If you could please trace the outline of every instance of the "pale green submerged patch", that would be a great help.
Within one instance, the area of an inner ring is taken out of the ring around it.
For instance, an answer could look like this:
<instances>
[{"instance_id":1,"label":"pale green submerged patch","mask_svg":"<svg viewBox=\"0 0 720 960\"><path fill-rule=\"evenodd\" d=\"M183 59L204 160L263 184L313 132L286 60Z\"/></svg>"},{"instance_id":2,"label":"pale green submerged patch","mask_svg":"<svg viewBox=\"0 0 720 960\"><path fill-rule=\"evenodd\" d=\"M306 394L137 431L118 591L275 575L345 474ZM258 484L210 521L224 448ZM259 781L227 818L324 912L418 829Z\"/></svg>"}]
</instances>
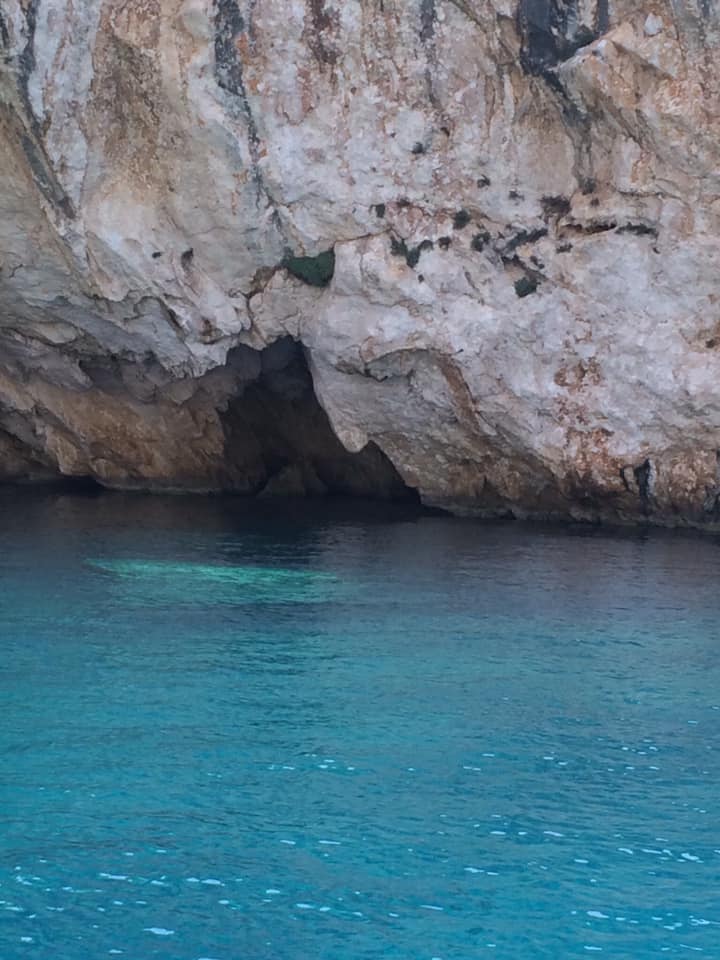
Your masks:
<instances>
[{"instance_id":1,"label":"pale green submerged patch","mask_svg":"<svg viewBox=\"0 0 720 960\"><path fill-rule=\"evenodd\" d=\"M246 565L227 565L184 562L164 562L141 560L93 560L87 561L90 565L113 575L125 585L132 596L144 601L183 603L306 603L321 602L335 596L342 584L336 576L321 572Z\"/></svg>"}]
</instances>

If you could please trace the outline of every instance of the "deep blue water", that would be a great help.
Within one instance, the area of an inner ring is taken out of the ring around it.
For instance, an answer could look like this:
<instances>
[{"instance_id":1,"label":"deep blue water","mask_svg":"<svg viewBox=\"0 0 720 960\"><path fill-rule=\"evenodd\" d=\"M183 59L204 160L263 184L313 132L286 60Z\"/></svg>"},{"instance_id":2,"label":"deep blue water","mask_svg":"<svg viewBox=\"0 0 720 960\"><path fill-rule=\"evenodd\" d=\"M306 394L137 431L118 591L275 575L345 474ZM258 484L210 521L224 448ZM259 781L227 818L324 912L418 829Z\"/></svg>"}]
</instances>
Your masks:
<instances>
[{"instance_id":1,"label":"deep blue water","mask_svg":"<svg viewBox=\"0 0 720 960\"><path fill-rule=\"evenodd\" d=\"M720 546L716 540L655 533L651 536L494 526L373 510L119 496L83 497L0 492L0 702L0 960L96 960L102 958L189 960L440 960L611 957L635 960L692 954L720 959Z\"/></svg>"}]
</instances>

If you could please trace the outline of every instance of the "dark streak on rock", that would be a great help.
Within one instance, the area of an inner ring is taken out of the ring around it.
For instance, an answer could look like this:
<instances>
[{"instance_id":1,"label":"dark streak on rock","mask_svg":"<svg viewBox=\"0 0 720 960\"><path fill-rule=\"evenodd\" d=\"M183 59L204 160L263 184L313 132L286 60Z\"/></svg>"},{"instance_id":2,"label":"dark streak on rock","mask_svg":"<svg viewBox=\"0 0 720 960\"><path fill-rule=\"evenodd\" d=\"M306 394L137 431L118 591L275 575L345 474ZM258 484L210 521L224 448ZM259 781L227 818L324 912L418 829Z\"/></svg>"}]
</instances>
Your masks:
<instances>
[{"instance_id":1,"label":"dark streak on rock","mask_svg":"<svg viewBox=\"0 0 720 960\"><path fill-rule=\"evenodd\" d=\"M335 25L337 17L326 8L326 0L307 0L312 28L308 40L308 44L313 54L320 65L335 66L338 60L338 52L326 42L326 35Z\"/></svg>"},{"instance_id":2,"label":"dark streak on rock","mask_svg":"<svg viewBox=\"0 0 720 960\"><path fill-rule=\"evenodd\" d=\"M237 99L241 113L247 126L252 177L256 187L258 199L264 195L273 209L273 220L277 228L281 230L281 222L274 200L265 186L260 168L260 139L254 115L247 94L242 63L236 41L245 28L244 20L238 8L237 0L213 0L215 10L214 27L215 77L219 86Z\"/></svg>"},{"instance_id":3,"label":"dark streak on rock","mask_svg":"<svg viewBox=\"0 0 720 960\"><path fill-rule=\"evenodd\" d=\"M545 227L530 230L522 229L503 244L502 249L498 251L505 259L513 254L517 248L523 245L535 243L546 236L549 230Z\"/></svg>"},{"instance_id":4,"label":"dark streak on rock","mask_svg":"<svg viewBox=\"0 0 720 960\"><path fill-rule=\"evenodd\" d=\"M178 315L174 310L167 306L163 304L163 307L167 315L167 318L171 325L178 331L182 333L183 331L183 327Z\"/></svg>"},{"instance_id":5,"label":"dark streak on rock","mask_svg":"<svg viewBox=\"0 0 720 960\"><path fill-rule=\"evenodd\" d=\"M628 223L617 228L617 233L620 234L628 233L640 236L651 236L657 239L658 235L658 231L656 227L641 223Z\"/></svg>"},{"instance_id":6,"label":"dark streak on rock","mask_svg":"<svg viewBox=\"0 0 720 960\"><path fill-rule=\"evenodd\" d=\"M706 487L706 496L703 509L706 514L711 514L715 520L720 516L720 451L716 450L716 474L715 483Z\"/></svg>"},{"instance_id":7,"label":"dark streak on rock","mask_svg":"<svg viewBox=\"0 0 720 960\"><path fill-rule=\"evenodd\" d=\"M652 471L652 464L648 458L640 465L633 468L633 472L638 489L638 493L643 506L643 512L647 514L650 508L650 498L651 490L650 490Z\"/></svg>"},{"instance_id":8,"label":"dark streak on rock","mask_svg":"<svg viewBox=\"0 0 720 960\"><path fill-rule=\"evenodd\" d=\"M609 28L609 13L607 0L598 1L595 22L592 29L579 21L579 0L521 0L518 9L518 31L522 40L521 63L527 73L546 77L547 72L574 55L576 51L590 43Z\"/></svg>"},{"instance_id":9,"label":"dark streak on rock","mask_svg":"<svg viewBox=\"0 0 720 960\"><path fill-rule=\"evenodd\" d=\"M597 0L596 25L596 30L599 35L606 33L608 30L610 25L609 6L609 0Z\"/></svg>"},{"instance_id":10,"label":"dark streak on rock","mask_svg":"<svg viewBox=\"0 0 720 960\"><path fill-rule=\"evenodd\" d=\"M436 89L435 78L437 74L438 66L435 46L433 42L435 34L436 8L436 0L419 0L420 6L420 38L426 49L427 65L425 71L425 81L429 103L437 113L442 113L442 105Z\"/></svg>"},{"instance_id":11,"label":"dark streak on rock","mask_svg":"<svg viewBox=\"0 0 720 960\"><path fill-rule=\"evenodd\" d=\"M435 5L435 0L420 0L420 20L421 24L420 37L423 42L428 42L434 37L436 12Z\"/></svg>"},{"instance_id":12,"label":"dark streak on rock","mask_svg":"<svg viewBox=\"0 0 720 960\"><path fill-rule=\"evenodd\" d=\"M517 16L517 30L521 40L520 63L527 74L540 77L555 95L565 125L572 140L575 151L575 175L584 192L584 184L593 182L593 160L591 152L590 117L568 94L556 68L571 57L581 48L592 42L609 29L610 23L608 0L597 0L594 21L591 26L581 22L581 0L520 0Z\"/></svg>"},{"instance_id":13,"label":"dark streak on rock","mask_svg":"<svg viewBox=\"0 0 720 960\"><path fill-rule=\"evenodd\" d=\"M650 236L654 238L658 237L657 227L639 222L632 222L618 225L616 220L601 220L597 219L584 223L575 223L563 224L562 231L572 233L590 235L613 231L619 234L630 234L640 236Z\"/></svg>"},{"instance_id":14,"label":"dark streak on rock","mask_svg":"<svg viewBox=\"0 0 720 960\"><path fill-rule=\"evenodd\" d=\"M37 12L40 0L30 0L25 9L26 33L27 37L25 45L18 57L18 80L22 93L24 101L29 104L28 84L30 76L36 65L34 50L34 40L37 22Z\"/></svg>"},{"instance_id":15,"label":"dark streak on rock","mask_svg":"<svg viewBox=\"0 0 720 960\"><path fill-rule=\"evenodd\" d=\"M36 184L47 201L69 219L75 219L75 211L72 203L57 179L46 155L43 146L32 136L27 133L22 133L20 137L20 143Z\"/></svg>"},{"instance_id":16,"label":"dark streak on rock","mask_svg":"<svg viewBox=\"0 0 720 960\"><path fill-rule=\"evenodd\" d=\"M17 59L17 81L18 91L22 105L22 116L8 103L11 119L20 127L19 141L27 160L36 184L47 201L57 210L69 219L74 219L76 215L72 202L60 183L44 148L41 126L33 111L29 91L29 79L36 66L34 47L35 34L37 23L37 12L40 0L29 0L25 10L26 32L26 42ZM9 42L9 36L4 22L0 16L0 33L6 46Z\"/></svg>"},{"instance_id":17,"label":"dark streak on rock","mask_svg":"<svg viewBox=\"0 0 720 960\"><path fill-rule=\"evenodd\" d=\"M247 27L248 35L251 43L254 44L257 38L257 34L255 22L255 17L257 2L257 0L249 0L247 8L247 18L248 22Z\"/></svg>"},{"instance_id":18,"label":"dark streak on rock","mask_svg":"<svg viewBox=\"0 0 720 960\"><path fill-rule=\"evenodd\" d=\"M2 10L0 10L0 39L3 47L8 48L9 46L9 35L5 21L3 17Z\"/></svg>"},{"instance_id":19,"label":"dark streak on rock","mask_svg":"<svg viewBox=\"0 0 720 960\"><path fill-rule=\"evenodd\" d=\"M625 489L629 493L633 493L635 489L641 502L643 514L647 515L650 511L651 506L653 470L651 461L647 457L641 465L632 467L628 465L622 467L619 473Z\"/></svg>"},{"instance_id":20,"label":"dark streak on rock","mask_svg":"<svg viewBox=\"0 0 720 960\"><path fill-rule=\"evenodd\" d=\"M587 223L573 223L564 225L563 230L567 232L590 235L611 231L617 229L617 222L613 220L606 221L602 220L594 220Z\"/></svg>"},{"instance_id":21,"label":"dark streak on rock","mask_svg":"<svg viewBox=\"0 0 720 960\"><path fill-rule=\"evenodd\" d=\"M235 42L237 37L244 30L244 21L235 0L214 0L215 12L214 26L215 78L221 88L246 102L246 91L244 81L242 64L239 58ZM249 108L246 103L245 112L250 113Z\"/></svg>"}]
</instances>

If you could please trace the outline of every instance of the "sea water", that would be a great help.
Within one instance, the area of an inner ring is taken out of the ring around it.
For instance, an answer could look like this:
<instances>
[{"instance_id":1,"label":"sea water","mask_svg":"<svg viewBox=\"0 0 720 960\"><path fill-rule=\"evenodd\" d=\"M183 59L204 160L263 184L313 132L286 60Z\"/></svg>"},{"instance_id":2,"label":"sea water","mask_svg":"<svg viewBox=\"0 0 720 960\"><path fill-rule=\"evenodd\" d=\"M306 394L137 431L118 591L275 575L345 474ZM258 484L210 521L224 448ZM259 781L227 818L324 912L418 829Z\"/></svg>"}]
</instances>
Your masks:
<instances>
[{"instance_id":1,"label":"sea water","mask_svg":"<svg viewBox=\"0 0 720 960\"><path fill-rule=\"evenodd\" d=\"M366 507L7 492L0 494L0 759L0 958L51 960L203 960L443 960L613 957L632 960L693 955L720 959L720 548L717 540L698 536L499 526Z\"/></svg>"}]
</instances>

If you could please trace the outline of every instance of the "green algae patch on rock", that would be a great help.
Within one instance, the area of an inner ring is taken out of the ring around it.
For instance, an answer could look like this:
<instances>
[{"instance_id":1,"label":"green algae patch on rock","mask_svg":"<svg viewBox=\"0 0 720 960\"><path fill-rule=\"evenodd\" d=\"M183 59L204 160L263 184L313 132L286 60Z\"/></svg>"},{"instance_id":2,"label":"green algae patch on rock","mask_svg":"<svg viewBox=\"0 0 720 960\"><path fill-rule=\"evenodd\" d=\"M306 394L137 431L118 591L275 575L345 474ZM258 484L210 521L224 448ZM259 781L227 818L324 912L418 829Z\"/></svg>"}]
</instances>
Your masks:
<instances>
[{"instance_id":1,"label":"green algae patch on rock","mask_svg":"<svg viewBox=\"0 0 720 960\"><path fill-rule=\"evenodd\" d=\"M335 267L335 251L331 249L312 257L287 255L282 264L291 275L311 286L322 287L327 287L333 278Z\"/></svg>"}]
</instances>

